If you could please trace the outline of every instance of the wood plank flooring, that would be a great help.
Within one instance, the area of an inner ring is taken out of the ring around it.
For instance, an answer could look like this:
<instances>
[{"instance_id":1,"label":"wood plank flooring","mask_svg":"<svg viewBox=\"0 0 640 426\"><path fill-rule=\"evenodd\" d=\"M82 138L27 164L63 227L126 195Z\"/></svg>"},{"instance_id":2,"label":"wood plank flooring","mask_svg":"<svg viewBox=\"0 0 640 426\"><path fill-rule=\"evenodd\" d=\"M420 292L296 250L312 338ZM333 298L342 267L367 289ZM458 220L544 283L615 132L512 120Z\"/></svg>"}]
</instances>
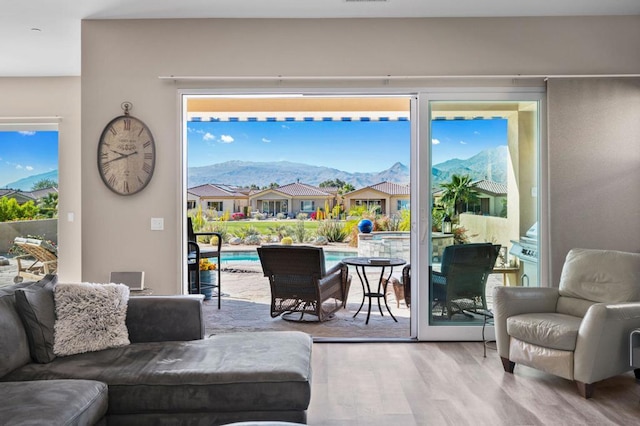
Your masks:
<instances>
[{"instance_id":1,"label":"wood plank flooring","mask_svg":"<svg viewBox=\"0 0 640 426\"><path fill-rule=\"evenodd\" d=\"M422 343L315 343L313 353L313 373L311 402L308 412L309 425L507 425L640 425L640 388L632 372L597 383L593 399L586 400L579 396L574 383L518 364L513 375L504 372L496 352L488 349L487 357L483 358L482 342L453 342Z\"/></svg>"}]
</instances>

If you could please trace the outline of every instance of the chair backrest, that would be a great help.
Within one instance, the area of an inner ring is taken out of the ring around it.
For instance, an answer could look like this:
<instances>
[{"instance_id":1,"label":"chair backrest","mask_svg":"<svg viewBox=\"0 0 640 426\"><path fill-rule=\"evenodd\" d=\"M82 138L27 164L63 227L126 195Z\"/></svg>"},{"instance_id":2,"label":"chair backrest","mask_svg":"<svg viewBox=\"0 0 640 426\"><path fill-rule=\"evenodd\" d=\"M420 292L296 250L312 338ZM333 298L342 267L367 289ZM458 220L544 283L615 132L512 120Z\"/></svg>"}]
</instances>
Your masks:
<instances>
[{"instance_id":1,"label":"chair backrest","mask_svg":"<svg viewBox=\"0 0 640 426\"><path fill-rule=\"evenodd\" d=\"M313 276L317 278L322 278L325 274L325 261L323 249L319 247L302 246L270 245L267 245L256 248L262 265L265 276L286 275L296 275Z\"/></svg>"},{"instance_id":2,"label":"chair backrest","mask_svg":"<svg viewBox=\"0 0 640 426\"><path fill-rule=\"evenodd\" d=\"M584 316L588 307L595 303L619 303L640 301L640 253L633 253L609 250L583 249L571 249L567 255L563 267L559 287L560 297L558 301L557 311L577 316Z\"/></svg>"},{"instance_id":3,"label":"chair backrest","mask_svg":"<svg viewBox=\"0 0 640 426\"><path fill-rule=\"evenodd\" d=\"M472 244L467 244L447 246L443 253L442 274L446 275L447 291L447 300L453 300L459 298L470 298L481 297L484 305L485 301L485 288L487 279L494 267L500 246L489 243L474 243Z\"/></svg>"},{"instance_id":4,"label":"chair backrest","mask_svg":"<svg viewBox=\"0 0 640 426\"><path fill-rule=\"evenodd\" d=\"M187 217L187 241L196 241L196 238L195 233L193 229L192 221L191 217Z\"/></svg>"}]
</instances>

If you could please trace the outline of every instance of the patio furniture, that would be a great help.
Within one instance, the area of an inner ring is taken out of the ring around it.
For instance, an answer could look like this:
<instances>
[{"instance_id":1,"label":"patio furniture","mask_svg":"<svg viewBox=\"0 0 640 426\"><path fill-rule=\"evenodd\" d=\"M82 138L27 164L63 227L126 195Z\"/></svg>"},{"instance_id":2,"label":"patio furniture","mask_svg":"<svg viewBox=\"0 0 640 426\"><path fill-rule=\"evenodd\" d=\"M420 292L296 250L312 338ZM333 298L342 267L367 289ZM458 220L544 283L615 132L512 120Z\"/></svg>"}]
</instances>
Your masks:
<instances>
[{"instance_id":1,"label":"patio furniture","mask_svg":"<svg viewBox=\"0 0 640 426\"><path fill-rule=\"evenodd\" d=\"M205 285L211 288L217 288L217 295L218 309L221 309L221 255L222 235L217 232L194 232L191 217L187 217L187 259L189 283L189 292L193 294L199 294ZM206 258L216 258L217 284L200 282L199 269L200 259ZM209 237L207 244L198 244L198 237ZM216 237L216 245L210 244L212 237Z\"/></svg>"},{"instance_id":2,"label":"patio furniture","mask_svg":"<svg viewBox=\"0 0 640 426\"><path fill-rule=\"evenodd\" d=\"M516 364L522 364L575 382L581 395L585 398L592 397L594 383L621 374L639 365L630 366L629 337L632 330L640 327L640 254L609 250L573 249L567 255L562 270L559 287L494 287L495 332L498 352L505 371L512 374ZM636 378L640 378L640 369L635 368Z\"/></svg>"},{"instance_id":3,"label":"patio furniture","mask_svg":"<svg viewBox=\"0 0 640 426\"><path fill-rule=\"evenodd\" d=\"M411 267L409 263L403 267L402 274L402 279L403 293L406 306L409 308L411 304Z\"/></svg>"},{"instance_id":4,"label":"patio furniture","mask_svg":"<svg viewBox=\"0 0 640 426\"><path fill-rule=\"evenodd\" d=\"M17 263L18 273L14 279L14 283L18 283L26 279L38 281L46 275L56 273L58 260L57 253L57 249L50 243L44 240L31 238L17 237L14 240L14 244L27 254L15 257Z\"/></svg>"},{"instance_id":5,"label":"patio furniture","mask_svg":"<svg viewBox=\"0 0 640 426\"><path fill-rule=\"evenodd\" d=\"M354 266L361 283L363 292L363 298L360 307L353 316L355 318L359 313L364 305L366 298L368 301L368 306L365 324L368 324L370 318L372 303L372 299L377 299L379 311L382 317L384 315L380 301L382 299L389 314L394 321L398 322L392 313L388 305L386 295L387 285L391 278L394 267L404 265L406 261L399 258L382 258L360 257L343 258L343 263L350 266ZM377 286L372 289L366 273L366 268L380 268L380 275L378 279ZM389 268L386 276L385 274L386 268Z\"/></svg>"},{"instance_id":6,"label":"patio furniture","mask_svg":"<svg viewBox=\"0 0 640 426\"><path fill-rule=\"evenodd\" d=\"M335 312L341 308L345 307L351 280L346 264L340 263L326 271L323 249L319 247L274 245L265 245L257 248L263 270L264 276L269 278L271 290L271 317L275 318L281 315L283 319L293 321L302 321L305 314L313 315L315 321L324 321L331 318ZM294 319L293 314L300 313L300 318Z\"/></svg>"},{"instance_id":7,"label":"patio furniture","mask_svg":"<svg viewBox=\"0 0 640 426\"><path fill-rule=\"evenodd\" d=\"M474 243L470 244L453 245L445 247L442 258L441 271L432 271L431 278L433 307L440 305L443 309L441 314L449 319L456 313L461 313L471 317L470 312L475 312L487 309L486 298L486 283L489 275L492 271L495 264L500 246L489 243Z\"/></svg>"}]
</instances>

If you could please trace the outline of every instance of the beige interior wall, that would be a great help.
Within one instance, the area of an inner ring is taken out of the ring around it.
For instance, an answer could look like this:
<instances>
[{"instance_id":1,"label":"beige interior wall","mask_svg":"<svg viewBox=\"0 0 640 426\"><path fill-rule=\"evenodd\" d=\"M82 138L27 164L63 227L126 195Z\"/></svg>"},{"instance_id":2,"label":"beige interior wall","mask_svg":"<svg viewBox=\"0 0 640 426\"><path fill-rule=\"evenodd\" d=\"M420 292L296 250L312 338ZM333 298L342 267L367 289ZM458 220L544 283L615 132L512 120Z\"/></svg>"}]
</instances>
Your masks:
<instances>
[{"instance_id":1,"label":"beige interior wall","mask_svg":"<svg viewBox=\"0 0 640 426\"><path fill-rule=\"evenodd\" d=\"M82 142L74 146L82 151L82 275L84 280L101 281L113 270L145 270L148 284L159 294L181 292L181 230L180 215L182 159L179 138L177 90L183 88L256 87L300 87L306 84L285 82L254 84L161 81L157 76L178 75L192 76L205 75L451 75L632 73L640 70L640 58L636 44L640 37L640 16L602 18L415 19L267 20L131 20L83 21L82 28ZM121 114L120 103L130 100L134 106L132 114L145 121L155 136L158 160L153 180L143 192L129 197L116 196L103 185L95 165L97 141L104 126L114 117ZM344 89L363 88L416 87L416 82L334 82L324 86ZM446 80L420 82L425 87L429 84L449 85L491 85L487 80ZM150 217L164 217L165 231L149 231ZM525 84L508 79L506 84ZM311 81L308 87L320 85Z\"/></svg>"},{"instance_id":2,"label":"beige interior wall","mask_svg":"<svg viewBox=\"0 0 640 426\"><path fill-rule=\"evenodd\" d=\"M548 83L549 135L548 153L549 157L551 260L553 283L558 284L564 258L571 248L593 248L640 252L640 78L619 79L550 79Z\"/></svg>"},{"instance_id":3,"label":"beige interior wall","mask_svg":"<svg viewBox=\"0 0 640 426\"><path fill-rule=\"evenodd\" d=\"M37 122L36 117L59 117L58 135L59 175L59 219L58 223L59 275L60 279L66 281L77 281L81 279L82 261L81 228L82 221L81 206L81 147L80 124L81 113L80 102L80 77L56 77L54 78L0 78L0 118L21 117L29 121ZM69 212L74 214L73 223L67 220Z\"/></svg>"}]
</instances>

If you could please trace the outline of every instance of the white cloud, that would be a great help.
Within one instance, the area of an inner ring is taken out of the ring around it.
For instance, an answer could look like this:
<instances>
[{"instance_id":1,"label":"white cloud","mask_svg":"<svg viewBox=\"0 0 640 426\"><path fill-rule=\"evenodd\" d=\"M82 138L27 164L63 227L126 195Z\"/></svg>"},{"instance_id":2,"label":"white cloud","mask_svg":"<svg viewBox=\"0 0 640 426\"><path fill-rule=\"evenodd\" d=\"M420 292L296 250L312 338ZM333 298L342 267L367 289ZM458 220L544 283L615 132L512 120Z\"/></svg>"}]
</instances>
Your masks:
<instances>
[{"instance_id":1,"label":"white cloud","mask_svg":"<svg viewBox=\"0 0 640 426\"><path fill-rule=\"evenodd\" d=\"M441 143L440 142L439 140L434 138L433 140L432 138L432 143L433 145L437 145Z\"/></svg>"},{"instance_id":2,"label":"white cloud","mask_svg":"<svg viewBox=\"0 0 640 426\"><path fill-rule=\"evenodd\" d=\"M479 135L481 133L478 131L474 131L475 136L476 135Z\"/></svg>"},{"instance_id":3,"label":"white cloud","mask_svg":"<svg viewBox=\"0 0 640 426\"><path fill-rule=\"evenodd\" d=\"M215 139L215 136L212 134L208 132L203 135L203 140L206 141L212 140Z\"/></svg>"},{"instance_id":4,"label":"white cloud","mask_svg":"<svg viewBox=\"0 0 640 426\"><path fill-rule=\"evenodd\" d=\"M221 142L226 143L230 143L234 142L234 138L229 135L221 135L220 138Z\"/></svg>"},{"instance_id":5,"label":"white cloud","mask_svg":"<svg viewBox=\"0 0 640 426\"><path fill-rule=\"evenodd\" d=\"M27 166L25 167L27 171L31 171L35 169L31 166Z\"/></svg>"},{"instance_id":6,"label":"white cloud","mask_svg":"<svg viewBox=\"0 0 640 426\"><path fill-rule=\"evenodd\" d=\"M24 168L20 165L18 163L15 168L19 170L20 170Z\"/></svg>"},{"instance_id":7,"label":"white cloud","mask_svg":"<svg viewBox=\"0 0 640 426\"><path fill-rule=\"evenodd\" d=\"M23 136L32 136L36 134L36 132L34 131L19 131L18 133Z\"/></svg>"},{"instance_id":8,"label":"white cloud","mask_svg":"<svg viewBox=\"0 0 640 426\"><path fill-rule=\"evenodd\" d=\"M262 142L266 143L270 143L271 141L271 140L266 138L262 138Z\"/></svg>"},{"instance_id":9,"label":"white cloud","mask_svg":"<svg viewBox=\"0 0 640 426\"><path fill-rule=\"evenodd\" d=\"M286 125L282 124L284 125L281 125L281 128L286 129L290 129L290 127Z\"/></svg>"},{"instance_id":10,"label":"white cloud","mask_svg":"<svg viewBox=\"0 0 640 426\"><path fill-rule=\"evenodd\" d=\"M461 140L459 143L465 145L468 143L466 142Z\"/></svg>"}]
</instances>

